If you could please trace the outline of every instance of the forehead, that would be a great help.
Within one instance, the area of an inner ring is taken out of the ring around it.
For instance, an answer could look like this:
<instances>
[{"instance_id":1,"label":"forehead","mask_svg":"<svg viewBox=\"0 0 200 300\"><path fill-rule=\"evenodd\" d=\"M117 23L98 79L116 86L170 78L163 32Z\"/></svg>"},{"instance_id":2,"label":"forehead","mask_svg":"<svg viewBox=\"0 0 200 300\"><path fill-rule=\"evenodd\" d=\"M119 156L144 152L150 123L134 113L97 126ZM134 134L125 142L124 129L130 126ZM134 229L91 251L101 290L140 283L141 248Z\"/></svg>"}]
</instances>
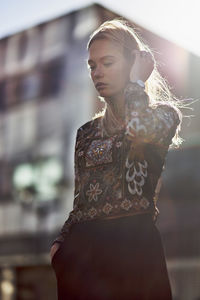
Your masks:
<instances>
[{"instance_id":1,"label":"forehead","mask_svg":"<svg viewBox=\"0 0 200 300\"><path fill-rule=\"evenodd\" d=\"M98 40L95 40L91 45L89 49L89 60L97 60L105 56L112 56L118 58L123 57L123 47L113 41L111 41L107 39L102 39Z\"/></svg>"}]
</instances>

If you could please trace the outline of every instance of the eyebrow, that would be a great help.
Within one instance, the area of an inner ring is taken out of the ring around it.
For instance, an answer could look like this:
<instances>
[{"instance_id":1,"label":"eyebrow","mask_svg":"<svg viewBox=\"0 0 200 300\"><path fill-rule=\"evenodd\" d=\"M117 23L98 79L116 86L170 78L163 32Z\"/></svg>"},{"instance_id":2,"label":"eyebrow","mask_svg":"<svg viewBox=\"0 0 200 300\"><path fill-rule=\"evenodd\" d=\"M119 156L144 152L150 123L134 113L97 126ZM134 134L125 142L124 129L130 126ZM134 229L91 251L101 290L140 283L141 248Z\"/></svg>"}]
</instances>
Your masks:
<instances>
[{"instance_id":1,"label":"eyebrow","mask_svg":"<svg viewBox=\"0 0 200 300\"><path fill-rule=\"evenodd\" d=\"M114 58L116 57L111 55L107 55L102 57L99 59L102 60L109 58ZM90 59L88 60L88 64L94 63L94 61Z\"/></svg>"}]
</instances>

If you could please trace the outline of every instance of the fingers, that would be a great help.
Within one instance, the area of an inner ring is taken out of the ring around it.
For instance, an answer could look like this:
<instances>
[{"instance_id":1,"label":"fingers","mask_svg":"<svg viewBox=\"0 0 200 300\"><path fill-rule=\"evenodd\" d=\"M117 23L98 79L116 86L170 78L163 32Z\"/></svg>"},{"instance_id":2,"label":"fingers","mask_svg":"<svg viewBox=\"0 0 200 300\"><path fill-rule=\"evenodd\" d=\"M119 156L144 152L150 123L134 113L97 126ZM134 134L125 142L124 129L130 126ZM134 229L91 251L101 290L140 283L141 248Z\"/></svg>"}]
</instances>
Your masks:
<instances>
[{"instance_id":1,"label":"fingers","mask_svg":"<svg viewBox=\"0 0 200 300\"><path fill-rule=\"evenodd\" d=\"M140 57L145 58L143 57L147 57L149 53L145 51L140 51Z\"/></svg>"},{"instance_id":2,"label":"fingers","mask_svg":"<svg viewBox=\"0 0 200 300\"><path fill-rule=\"evenodd\" d=\"M140 51L140 56L141 58L152 59L152 56L150 52L144 51Z\"/></svg>"},{"instance_id":3,"label":"fingers","mask_svg":"<svg viewBox=\"0 0 200 300\"><path fill-rule=\"evenodd\" d=\"M142 50L141 51L137 49L134 49L132 52L133 56L135 53L136 56L145 57L146 55L150 55L150 52L149 52Z\"/></svg>"},{"instance_id":4,"label":"fingers","mask_svg":"<svg viewBox=\"0 0 200 300\"><path fill-rule=\"evenodd\" d=\"M151 53L146 51L140 51L140 59L142 63L142 60L144 64L151 66L154 68L154 60Z\"/></svg>"},{"instance_id":5,"label":"fingers","mask_svg":"<svg viewBox=\"0 0 200 300\"><path fill-rule=\"evenodd\" d=\"M154 61L153 57L151 53L147 51L141 51L139 50L135 49L132 51L132 55L135 55L135 59L130 71L130 79L131 81L135 81L138 79L140 79L144 81L145 83L147 79L148 79L152 72L154 68Z\"/></svg>"},{"instance_id":6,"label":"fingers","mask_svg":"<svg viewBox=\"0 0 200 300\"><path fill-rule=\"evenodd\" d=\"M131 53L134 57L138 57L140 55L140 51L136 49L134 49Z\"/></svg>"},{"instance_id":7,"label":"fingers","mask_svg":"<svg viewBox=\"0 0 200 300\"><path fill-rule=\"evenodd\" d=\"M142 51L135 49L132 51L132 55L136 57L135 58L139 60L142 59L153 60L151 53L143 50L144 51Z\"/></svg>"}]
</instances>

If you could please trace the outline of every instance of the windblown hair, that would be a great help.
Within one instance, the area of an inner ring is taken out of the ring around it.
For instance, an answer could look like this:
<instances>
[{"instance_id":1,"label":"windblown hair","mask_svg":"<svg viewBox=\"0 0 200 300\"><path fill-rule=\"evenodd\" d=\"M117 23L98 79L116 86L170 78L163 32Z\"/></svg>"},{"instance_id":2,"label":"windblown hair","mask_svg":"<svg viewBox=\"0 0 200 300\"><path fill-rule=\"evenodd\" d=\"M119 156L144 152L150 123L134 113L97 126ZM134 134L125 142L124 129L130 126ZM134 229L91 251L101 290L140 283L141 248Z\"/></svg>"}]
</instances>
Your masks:
<instances>
[{"instance_id":1,"label":"windblown hair","mask_svg":"<svg viewBox=\"0 0 200 300\"><path fill-rule=\"evenodd\" d=\"M145 89L148 94L150 101L150 106L155 106L161 103L165 103L173 107L178 112L180 119L182 119L182 115L179 109L181 106L181 102L173 94L170 90L169 86L165 79L162 77L157 68L157 63L155 59L152 51L139 35L134 28L132 24L125 20L119 19L115 19L113 20L107 21L102 24L92 33L88 42L87 49L89 50L92 43L96 40L107 39L114 42L119 45L123 47L123 53L125 58L130 61L130 65L132 61L132 51L135 49L142 51L146 51L150 53L154 62L154 69L148 79L145 83ZM180 124L177 129L175 137L173 139L173 146L178 146L181 144L182 140L178 134L180 130ZM105 109L98 115L99 116L105 114ZM99 98L103 101L102 97Z\"/></svg>"}]
</instances>

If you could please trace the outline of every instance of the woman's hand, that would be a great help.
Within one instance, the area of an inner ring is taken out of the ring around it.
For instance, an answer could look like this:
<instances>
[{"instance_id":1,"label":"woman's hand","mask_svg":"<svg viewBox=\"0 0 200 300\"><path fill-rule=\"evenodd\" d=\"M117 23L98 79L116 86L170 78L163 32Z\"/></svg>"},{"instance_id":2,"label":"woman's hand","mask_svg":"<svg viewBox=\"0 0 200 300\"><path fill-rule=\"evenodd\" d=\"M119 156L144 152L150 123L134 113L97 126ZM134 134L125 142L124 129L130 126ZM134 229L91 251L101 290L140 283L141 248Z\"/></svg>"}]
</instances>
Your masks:
<instances>
[{"instance_id":1,"label":"woman's hand","mask_svg":"<svg viewBox=\"0 0 200 300\"><path fill-rule=\"evenodd\" d=\"M60 246L60 243L56 243L52 245L54 246L51 247L50 254L51 259L52 261L53 257L58 250Z\"/></svg>"},{"instance_id":2,"label":"woman's hand","mask_svg":"<svg viewBox=\"0 0 200 300\"><path fill-rule=\"evenodd\" d=\"M135 58L133 65L130 72L130 81L134 82L140 79L141 80L144 82L148 79L152 72L154 68L154 62L152 57L150 53L146 51L140 51L135 49L135 50L132 51L132 54Z\"/></svg>"}]
</instances>

